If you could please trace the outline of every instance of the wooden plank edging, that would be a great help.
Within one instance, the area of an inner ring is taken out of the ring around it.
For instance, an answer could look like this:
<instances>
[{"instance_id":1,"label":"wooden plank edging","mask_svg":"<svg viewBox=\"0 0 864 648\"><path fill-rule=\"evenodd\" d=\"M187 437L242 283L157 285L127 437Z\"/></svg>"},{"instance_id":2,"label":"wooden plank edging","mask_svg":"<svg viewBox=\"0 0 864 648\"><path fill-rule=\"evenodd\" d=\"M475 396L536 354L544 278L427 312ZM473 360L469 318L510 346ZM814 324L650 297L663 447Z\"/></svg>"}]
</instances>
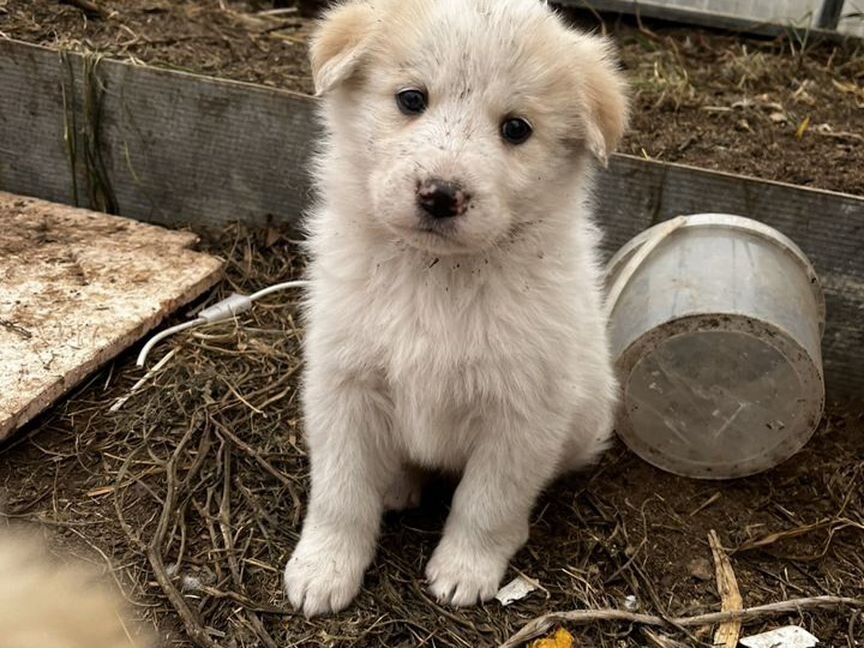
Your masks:
<instances>
[{"instance_id":1,"label":"wooden plank edging","mask_svg":"<svg viewBox=\"0 0 864 648\"><path fill-rule=\"evenodd\" d=\"M0 189L74 205L76 185L80 205L91 206L93 200L115 205L121 214L145 221L210 228L238 221L253 225L296 221L309 198L306 165L318 131L315 116L315 100L304 95L248 84L72 54L9 40L0 40ZM824 345L826 375L832 397L851 396L861 403L864 392L864 198L616 154L599 178L596 197L598 219L607 231L606 248L610 252L650 225L683 213L726 212L755 218L779 229L797 243L812 260L824 281L829 313ZM74 133L75 183L65 133ZM102 167L86 156L94 150L101 154ZM100 192L99 177L106 177L110 190Z\"/></svg>"},{"instance_id":2,"label":"wooden plank edging","mask_svg":"<svg viewBox=\"0 0 864 648\"><path fill-rule=\"evenodd\" d=\"M99 174L87 160L86 151L97 143L119 212L133 218L163 224L176 224L178 217L200 227L218 227L234 220L258 224L290 221L297 217L306 202L308 183L304 166L314 139L314 100L303 95L239 82L212 79L174 71L56 51L11 40L0 41L0 189L74 205L76 185L80 206L98 208L88 196L88 181ZM87 103L88 91L99 93L99 111ZM75 134L72 156L65 135ZM74 185L71 170L73 156L76 170Z\"/></svg>"}]
</instances>

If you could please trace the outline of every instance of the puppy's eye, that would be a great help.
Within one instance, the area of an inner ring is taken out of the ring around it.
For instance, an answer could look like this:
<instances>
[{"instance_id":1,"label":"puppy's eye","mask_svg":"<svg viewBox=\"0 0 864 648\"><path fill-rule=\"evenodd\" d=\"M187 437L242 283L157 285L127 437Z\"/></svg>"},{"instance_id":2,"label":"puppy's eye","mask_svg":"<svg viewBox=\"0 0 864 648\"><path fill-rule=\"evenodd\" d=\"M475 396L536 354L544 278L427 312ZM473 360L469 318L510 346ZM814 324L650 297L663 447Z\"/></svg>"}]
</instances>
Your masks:
<instances>
[{"instance_id":1,"label":"puppy's eye","mask_svg":"<svg viewBox=\"0 0 864 648\"><path fill-rule=\"evenodd\" d=\"M417 115L423 113L427 106L427 97L425 92L418 89L410 88L400 91L396 96L397 104L401 112L406 115Z\"/></svg>"},{"instance_id":2,"label":"puppy's eye","mask_svg":"<svg viewBox=\"0 0 864 648\"><path fill-rule=\"evenodd\" d=\"M514 145L518 145L524 143L532 134L533 130L530 124L524 119L516 117L509 117L502 122L501 129L502 137L508 142Z\"/></svg>"}]
</instances>

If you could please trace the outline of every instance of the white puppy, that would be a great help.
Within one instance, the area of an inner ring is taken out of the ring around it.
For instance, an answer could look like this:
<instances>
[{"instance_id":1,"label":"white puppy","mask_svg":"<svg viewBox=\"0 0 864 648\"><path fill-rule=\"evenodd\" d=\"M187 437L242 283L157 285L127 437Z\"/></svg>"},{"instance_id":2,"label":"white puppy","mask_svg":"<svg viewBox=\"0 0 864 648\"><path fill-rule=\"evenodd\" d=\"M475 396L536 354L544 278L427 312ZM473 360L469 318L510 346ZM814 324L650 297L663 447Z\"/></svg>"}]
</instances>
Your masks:
<instances>
[{"instance_id":1,"label":"white puppy","mask_svg":"<svg viewBox=\"0 0 864 648\"><path fill-rule=\"evenodd\" d=\"M374 554L382 510L416 503L420 492L412 466L462 473L443 536L425 571L433 593L442 602L467 606L494 596L511 557L528 538L529 514L540 491L557 475L596 460L610 436L617 390L608 352L597 254L598 234L586 209L593 158L603 163L622 135L627 117L624 85L604 39L570 30L541 0L353 0L327 13L312 42L311 60L327 135L315 169L320 197L309 218L311 256L304 403L311 472L311 497L302 535L285 570L285 589L292 605L310 615L339 611L355 597Z\"/></svg>"}]
</instances>

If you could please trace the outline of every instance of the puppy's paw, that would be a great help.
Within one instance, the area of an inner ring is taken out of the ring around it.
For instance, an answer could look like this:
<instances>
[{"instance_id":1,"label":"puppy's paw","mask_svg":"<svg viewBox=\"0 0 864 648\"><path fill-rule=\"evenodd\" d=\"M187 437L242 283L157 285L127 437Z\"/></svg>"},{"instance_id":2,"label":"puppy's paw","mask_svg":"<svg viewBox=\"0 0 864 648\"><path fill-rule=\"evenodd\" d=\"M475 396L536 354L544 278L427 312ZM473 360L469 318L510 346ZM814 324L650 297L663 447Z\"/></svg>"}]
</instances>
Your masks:
<instances>
[{"instance_id":1,"label":"puppy's paw","mask_svg":"<svg viewBox=\"0 0 864 648\"><path fill-rule=\"evenodd\" d=\"M287 598L295 610L302 611L307 618L338 612L347 607L360 590L367 561L356 549L345 542L333 542L333 538L321 543L301 536L300 542L286 565L284 575L284 587Z\"/></svg>"},{"instance_id":2,"label":"puppy's paw","mask_svg":"<svg viewBox=\"0 0 864 648\"><path fill-rule=\"evenodd\" d=\"M459 607L474 605L494 597L506 570L508 559L493 551L449 543L445 537L434 553L427 566L426 571L430 591L439 602Z\"/></svg>"},{"instance_id":3,"label":"puppy's paw","mask_svg":"<svg viewBox=\"0 0 864 648\"><path fill-rule=\"evenodd\" d=\"M401 471L385 492L383 496L383 504L385 511L403 511L416 508L420 505L423 485L425 480L421 471L413 469L406 469Z\"/></svg>"}]
</instances>

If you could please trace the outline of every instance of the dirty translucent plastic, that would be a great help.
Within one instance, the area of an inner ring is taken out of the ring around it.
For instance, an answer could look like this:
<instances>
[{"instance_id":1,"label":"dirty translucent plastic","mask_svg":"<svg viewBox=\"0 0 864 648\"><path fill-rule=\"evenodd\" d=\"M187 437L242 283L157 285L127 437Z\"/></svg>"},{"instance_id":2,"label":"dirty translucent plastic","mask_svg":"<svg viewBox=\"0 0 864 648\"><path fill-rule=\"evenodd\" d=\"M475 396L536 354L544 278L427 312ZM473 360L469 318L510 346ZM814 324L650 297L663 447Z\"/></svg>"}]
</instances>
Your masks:
<instances>
[{"instance_id":1,"label":"dirty translucent plastic","mask_svg":"<svg viewBox=\"0 0 864 648\"><path fill-rule=\"evenodd\" d=\"M740 477L773 467L796 453L808 441L822 416L824 397L820 347L824 320L824 299L813 268L802 252L782 234L756 221L724 214L692 215L658 243L651 229L632 240L608 264L607 285L613 287L618 279L626 279L610 317L610 335L622 386L623 404L617 427L619 435L637 454L654 465L677 474L708 479ZM657 246L628 278L620 277L630 259L646 241Z\"/></svg>"}]
</instances>

